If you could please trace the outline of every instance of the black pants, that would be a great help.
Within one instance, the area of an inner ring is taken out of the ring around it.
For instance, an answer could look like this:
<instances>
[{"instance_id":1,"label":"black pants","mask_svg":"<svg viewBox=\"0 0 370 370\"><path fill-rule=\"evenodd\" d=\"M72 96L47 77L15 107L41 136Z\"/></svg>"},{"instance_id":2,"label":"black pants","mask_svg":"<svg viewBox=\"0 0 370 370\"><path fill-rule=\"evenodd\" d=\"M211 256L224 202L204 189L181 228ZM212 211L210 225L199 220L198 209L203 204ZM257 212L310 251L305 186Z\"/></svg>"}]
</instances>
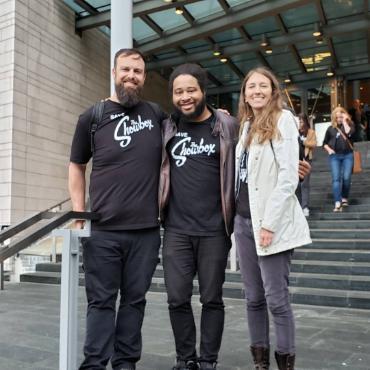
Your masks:
<instances>
[{"instance_id":1,"label":"black pants","mask_svg":"<svg viewBox=\"0 0 370 370\"><path fill-rule=\"evenodd\" d=\"M197 360L196 347L196 329L191 305L191 301L194 275L198 273L200 300L202 304L200 343L200 361L209 362L216 362L220 347L224 324L224 306L222 298L222 288L225 278L225 271L228 253L231 246L230 238L226 236L210 236L202 237L185 235L174 232L166 231L164 235L163 260L165 281L167 290L170 319L175 339L176 352L178 360Z\"/></svg>"},{"instance_id":2,"label":"black pants","mask_svg":"<svg viewBox=\"0 0 370 370\"><path fill-rule=\"evenodd\" d=\"M105 369L110 359L113 369L119 369L124 365L135 368L135 363L140 359L142 346L141 330L146 302L145 295L150 286L151 280L158 261L158 252L160 243L159 228L129 231L93 231L92 236L83 240L83 261L85 273L86 293L88 303L86 325L86 337L84 349L85 358L79 369ZM116 318L116 302L120 290L120 304Z\"/></svg>"}]
</instances>

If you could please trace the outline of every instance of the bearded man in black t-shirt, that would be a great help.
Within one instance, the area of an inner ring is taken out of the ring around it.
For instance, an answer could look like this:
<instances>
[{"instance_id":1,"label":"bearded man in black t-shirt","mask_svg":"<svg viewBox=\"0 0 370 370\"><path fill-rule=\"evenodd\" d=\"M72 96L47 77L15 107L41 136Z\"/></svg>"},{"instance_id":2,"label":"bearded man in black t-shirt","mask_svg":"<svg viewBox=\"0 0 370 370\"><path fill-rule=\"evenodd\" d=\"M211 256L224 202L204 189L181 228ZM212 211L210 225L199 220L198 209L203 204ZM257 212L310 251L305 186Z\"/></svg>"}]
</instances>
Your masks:
<instances>
[{"instance_id":1,"label":"bearded man in black t-shirt","mask_svg":"<svg viewBox=\"0 0 370 370\"><path fill-rule=\"evenodd\" d=\"M93 106L79 117L72 144L69 171L69 187L74 211L81 211L85 210L85 177L86 165L92 157L92 167L89 192L92 211L100 214L100 219L92 223L91 237L83 240L83 261L88 305L86 324L85 357L79 369L105 369L110 359L113 369L134 370L142 352L141 329L145 306L145 295L150 286L152 276L158 261L158 252L160 244L159 223L158 187L162 148L161 123L165 116L158 106L140 99L140 95L145 79L145 65L143 57L136 49L122 49L116 53L113 71L116 92L104 102L103 114L94 135L91 131L93 116ZM116 317L116 301L120 290L120 304ZM82 228L82 221L77 221L78 226Z\"/></svg>"},{"instance_id":2,"label":"bearded man in black t-shirt","mask_svg":"<svg viewBox=\"0 0 370 370\"><path fill-rule=\"evenodd\" d=\"M207 75L205 70L195 64L185 64L176 68L170 77L169 86L175 112L170 118L164 121L164 141L165 151L161 171L160 204L165 216L164 221L165 230L163 249L163 263L165 280L168 296L170 319L175 339L177 362L174 369L203 369L215 369L224 326L224 308L222 293L228 254L231 245L230 236L232 232L234 211L234 156L238 127L236 119L206 105L205 90ZM193 281L196 272L198 275L200 298L202 305L200 344L200 357L196 352L196 329L191 304Z\"/></svg>"}]
</instances>

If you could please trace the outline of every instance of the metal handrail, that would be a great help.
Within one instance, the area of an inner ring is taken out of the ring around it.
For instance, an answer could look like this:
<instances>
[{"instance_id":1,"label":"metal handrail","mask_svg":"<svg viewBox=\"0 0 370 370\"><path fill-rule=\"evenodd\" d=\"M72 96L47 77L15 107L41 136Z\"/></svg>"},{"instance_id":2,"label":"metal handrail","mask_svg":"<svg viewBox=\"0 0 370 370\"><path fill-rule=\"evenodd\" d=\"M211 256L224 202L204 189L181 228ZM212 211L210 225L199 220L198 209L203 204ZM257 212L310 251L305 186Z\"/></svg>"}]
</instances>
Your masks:
<instances>
[{"instance_id":1,"label":"metal handrail","mask_svg":"<svg viewBox=\"0 0 370 370\"><path fill-rule=\"evenodd\" d=\"M39 226L39 227L28 232L18 240L13 241L8 246L0 248L0 263L13 256L30 246L31 244L48 234L53 230L58 227L73 219L97 220L99 217L98 213L84 212L66 211L68 212L42 212L6 230L0 234L0 242L7 240L11 236L13 236L20 232L25 230L29 227L34 225L38 221L53 217L50 221L45 224Z\"/></svg>"},{"instance_id":2,"label":"metal handrail","mask_svg":"<svg viewBox=\"0 0 370 370\"><path fill-rule=\"evenodd\" d=\"M60 207L64 204L71 200L68 198L50 207L45 210L39 212L20 222L14 225L7 228L0 233L0 244L6 240L17 234L22 231L40 221L43 219L48 219L54 217L55 213L51 211L54 209Z\"/></svg>"},{"instance_id":3,"label":"metal handrail","mask_svg":"<svg viewBox=\"0 0 370 370\"><path fill-rule=\"evenodd\" d=\"M48 209L38 213L0 233L0 243L14 236L16 236L9 245L0 249L0 267L4 260L15 255L39 239L53 231L53 236L58 236L63 237L62 259L61 282L60 321L60 345L59 370L74 370L77 365L77 326L78 318L77 314L78 298L79 251L80 237L89 237L91 229L91 220L99 220L99 214L90 212L77 212L73 211L57 212L52 212L53 209L60 206L70 200L68 199ZM82 219L87 220L84 229L55 229L73 219ZM37 222L45 219L49 221L37 225ZM17 234L24 232L21 236Z\"/></svg>"}]
</instances>

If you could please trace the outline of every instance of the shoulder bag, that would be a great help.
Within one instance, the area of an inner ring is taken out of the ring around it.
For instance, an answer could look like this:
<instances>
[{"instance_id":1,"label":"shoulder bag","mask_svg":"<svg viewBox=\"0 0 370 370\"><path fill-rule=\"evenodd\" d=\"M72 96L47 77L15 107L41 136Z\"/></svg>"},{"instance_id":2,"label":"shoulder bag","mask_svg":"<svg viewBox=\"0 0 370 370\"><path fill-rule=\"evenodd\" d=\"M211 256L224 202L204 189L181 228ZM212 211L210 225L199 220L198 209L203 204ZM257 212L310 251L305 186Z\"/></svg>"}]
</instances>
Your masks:
<instances>
[{"instance_id":1,"label":"shoulder bag","mask_svg":"<svg viewBox=\"0 0 370 370\"><path fill-rule=\"evenodd\" d=\"M362 172L361 155L361 154L359 151L355 150L353 146L346 136L345 136L341 130L337 128L338 132L341 134L344 139L348 144L349 145L353 152L354 162L352 172L353 174Z\"/></svg>"}]
</instances>

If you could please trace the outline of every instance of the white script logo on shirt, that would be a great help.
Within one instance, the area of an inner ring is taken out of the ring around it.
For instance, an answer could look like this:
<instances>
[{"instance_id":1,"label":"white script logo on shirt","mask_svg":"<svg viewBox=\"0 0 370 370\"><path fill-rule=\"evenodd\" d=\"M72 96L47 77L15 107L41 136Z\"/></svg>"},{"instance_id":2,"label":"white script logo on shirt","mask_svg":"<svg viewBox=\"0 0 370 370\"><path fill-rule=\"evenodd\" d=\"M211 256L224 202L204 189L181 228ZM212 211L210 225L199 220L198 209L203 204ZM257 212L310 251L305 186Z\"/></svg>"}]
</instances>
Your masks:
<instances>
[{"instance_id":1,"label":"white script logo on shirt","mask_svg":"<svg viewBox=\"0 0 370 370\"><path fill-rule=\"evenodd\" d=\"M193 155L206 154L209 156L216 152L216 144L204 144L204 140L202 137L199 144L193 142L191 137L186 133L181 132L175 135L179 137L185 137L175 144L171 151L171 155L175 161L177 167L180 167L184 165L187 159L187 157Z\"/></svg>"},{"instance_id":2,"label":"white script logo on shirt","mask_svg":"<svg viewBox=\"0 0 370 370\"><path fill-rule=\"evenodd\" d=\"M130 120L129 116L124 115L122 119L118 123L115 129L114 134L114 138L116 141L120 141L120 146L124 148L131 142L131 135L138 132L146 129L150 130L154 127L151 120L142 121L140 115L138 115L138 122L132 119ZM127 124L130 123L130 125Z\"/></svg>"}]
</instances>

